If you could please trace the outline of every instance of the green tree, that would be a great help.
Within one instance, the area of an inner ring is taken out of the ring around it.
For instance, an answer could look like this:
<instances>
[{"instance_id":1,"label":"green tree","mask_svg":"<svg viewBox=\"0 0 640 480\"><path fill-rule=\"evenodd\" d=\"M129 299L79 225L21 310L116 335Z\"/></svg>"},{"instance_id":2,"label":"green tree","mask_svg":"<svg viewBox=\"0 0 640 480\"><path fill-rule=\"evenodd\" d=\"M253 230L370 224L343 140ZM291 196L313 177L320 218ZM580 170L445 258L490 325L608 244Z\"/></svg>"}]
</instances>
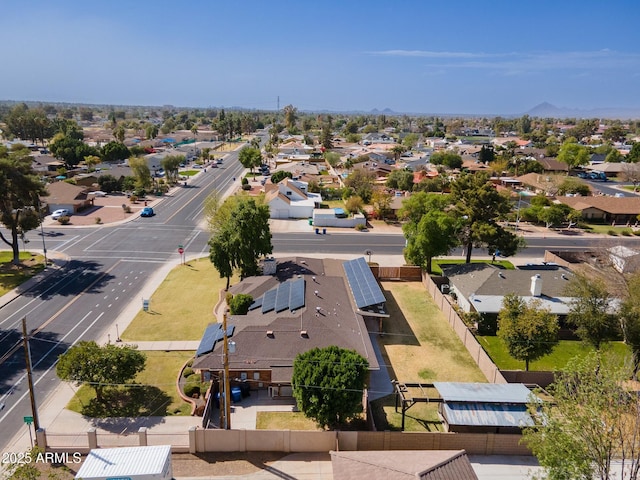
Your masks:
<instances>
[{"instance_id":1,"label":"green tree","mask_svg":"<svg viewBox=\"0 0 640 480\"><path fill-rule=\"evenodd\" d=\"M352 188L356 195L360 196L365 203L369 203L373 192L373 188L376 176L374 172L360 168L358 168L347 177L344 182L346 186Z\"/></svg>"},{"instance_id":2,"label":"green tree","mask_svg":"<svg viewBox=\"0 0 640 480\"><path fill-rule=\"evenodd\" d=\"M147 139L154 139L158 136L159 130L158 126L155 124L147 124L145 127L145 135Z\"/></svg>"},{"instance_id":3,"label":"green tree","mask_svg":"<svg viewBox=\"0 0 640 480\"><path fill-rule=\"evenodd\" d=\"M503 341L507 347L509 354L514 358L525 362L525 370L529 371L529 363L551 353L558 340L557 336L559 328L557 317L548 310L542 308L538 298L528 304L520 296L509 294L503 298L503 306L498 315L498 335Z\"/></svg>"},{"instance_id":4,"label":"green tree","mask_svg":"<svg viewBox=\"0 0 640 480\"><path fill-rule=\"evenodd\" d=\"M131 382L138 373L145 369L146 355L137 350L137 346L108 344L100 347L95 341L81 341L59 357L56 367L57 374L62 380L87 385L94 389L96 393L96 398L99 402L103 402L103 393L105 388L112 385L120 385Z\"/></svg>"},{"instance_id":5,"label":"green tree","mask_svg":"<svg viewBox=\"0 0 640 480\"><path fill-rule=\"evenodd\" d=\"M240 294L233 295L229 302L229 309L231 315L246 315L249 310L250 305L253 303L253 298L251 295L245 294L240 293Z\"/></svg>"},{"instance_id":6,"label":"green tree","mask_svg":"<svg viewBox=\"0 0 640 480\"><path fill-rule=\"evenodd\" d=\"M461 168L463 163L461 157L458 153L451 151L438 151L431 155L430 162L435 165L443 165L451 169L456 169Z\"/></svg>"},{"instance_id":7,"label":"green tree","mask_svg":"<svg viewBox=\"0 0 640 480\"><path fill-rule=\"evenodd\" d=\"M84 158L84 162L83 162L87 167L88 171L90 172L94 171L95 167L101 162L100 157L96 155L89 155Z\"/></svg>"},{"instance_id":8,"label":"green tree","mask_svg":"<svg viewBox=\"0 0 640 480\"><path fill-rule=\"evenodd\" d=\"M19 239L24 233L37 227L41 220L37 210L40 204L39 197L48 194L37 173L33 169L33 160L28 149L22 146L14 147L10 151L5 147L0 145L0 196L0 222L9 230L10 236L9 240L1 230L0 239L12 249L12 263L17 266L20 262L19 257Z\"/></svg>"},{"instance_id":9,"label":"green tree","mask_svg":"<svg viewBox=\"0 0 640 480\"><path fill-rule=\"evenodd\" d=\"M380 188L374 189L371 199L371 204L373 208L374 212L378 218L384 219L391 211L390 207L393 198L391 194Z\"/></svg>"},{"instance_id":10,"label":"green tree","mask_svg":"<svg viewBox=\"0 0 640 480\"><path fill-rule=\"evenodd\" d=\"M112 163L122 161L129 158L130 154L129 150L123 143L116 141L106 143L101 150L101 157L104 162Z\"/></svg>"},{"instance_id":11,"label":"green tree","mask_svg":"<svg viewBox=\"0 0 640 480\"><path fill-rule=\"evenodd\" d=\"M113 175L107 174L98 176L98 183L101 190L107 193L109 193L120 190L120 183Z\"/></svg>"},{"instance_id":12,"label":"green tree","mask_svg":"<svg viewBox=\"0 0 640 480\"><path fill-rule=\"evenodd\" d=\"M297 108L292 105L286 105L283 109L285 125L287 129L291 129L295 127L296 122L297 118Z\"/></svg>"},{"instance_id":13,"label":"green tree","mask_svg":"<svg viewBox=\"0 0 640 480\"><path fill-rule=\"evenodd\" d=\"M226 210L220 208L216 214L217 219L211 222L214 226L214 233L209 242L210 248L210 259L219 272L221 278L227 278L227 288L234 269L239 269L241 277L256 275L259 271L258 264L258 258L263 255L271 254L273 250L269 225L269 209L268 205L257 203L254 198L245 198L232 200Z\"/></svg>"},{"instance_id":14,"label":"green tree","mask_svg":"<svg viewBox=\"0 0 640 480\"><path fill-rule=\"evenodd\" d=\"M120 143L123 143L125 138L126 132L126 128L124 124L122 123L118 123L113 130L113 134L115 139Z\"/></svg>"},{"instance_id":15,"label":"green tree","mask_svg":"<svg viewBox=\"0 0 640 480\"><path fill-rule=\"evenodd\" d=\"M585 165L589 163L589 154L586 147L576 143L566 142L562 144L558 153L557 160L568 165L568 172L574 168L581 165Z\"/></svg>"},{"instance_id":16,"label":"green tree","mask_svg":"<svg viewBox=\"0 0 640 480\"><path fill-rule=\"evenodd\" d=\"M285 170L278 170L272 174L270 178L272 183L276 184L277 183L278 183L286 178L292 178L293 176L294 175L290 172Z\"/></svg>"},{"instance_id":17,"label":"green tree","mask_svg":"<svg viewBox=\"0 0 640 480\"><path fill-rule=\"evenodd\" d=\"M466 252L466 263L470 263L474 245L485 244L489 250L499 250L503 256L510 256L516 253L523 245L516 235L504 229L497 221L505 216L511 211L512 207L510 200L498 192L486 174L462 174L451 185L451 201L455 207L449 211L457 220L458 237Z\"/></svg>"},{"instance_id":18,"label":"green tree","mask_svg":"<svg viewBox=\"0 0 640 480\"><path fill-rule=\"evenodd\" d=\"M161 167L165 170L167 181L172 182L177 182L180 165L184 163L185 159L184 155L168 155L161 160Z\"/></svg>"},{"instance_id":19,"label":"green tree","mask_svg":"<svg viewBox=\"0 0 640 480\"><path fill-rule=\"evenodd\" d=\"M362 411L362 392L365 387L369 364L367 360L354 350L349 350L334 346L323 348L314 348L306 352L297 355L294 361L292 381L293 387L293 394L299 408L307 417L312 419L323 428L335 428L353 418Z\"/></svg>"},{"instance_id":20,"label":"green tree","mask_svg":"<svg viewBox=\"0 0 640 480\"><path fill-rule=\"evenodd\" d=\"M364 208L364 203L361 197L355 195L350 197L346 200L345 207L348 212L355 214L360 212Z\"/></svg>"},{"instance_id":21,"label":"green tree","mask_svg":"<svg viewBox=\"0 0 640 480\"><path fill-rule=\"evenodd\" d=\"M324 157L327 162L331 167L335 167L339 164L340 160L340 156L338 153L332 152L324 152Z\"/></svg>"},{"instance_id":22,"label":"green tree","mask_svg":"<svg viewBox=\"0 0 640 480\"><path fill-rule=\"evenodd\" d=\"M636 163L640 162L640 142L634 142L632 145L631 149L627 155L626 156L626 161L630 163Z\"/></svg>"},{"instance_id":23,"label":"green tree","mask_svg":"<svg viewBox=\"0 0 640 480\"><path fill-rule=\"evenodd\" d=\"M606 286L602 280L575 273L565 290L565 295L572 298L570 311L567 318L570 323L576 327L576 334L585 342L593 346L596 350L600 350L603 344L619 337L620 331L618 321L614 313L613 304Z\"/></svg>"},{"instance_id":24,"label":"green tree","mask_svg":"<svg viewBox=\"0 0 640 480\"><path fill-rule=\"evenodd\" d=\"M406 170L394 170L389 174L385 183L386 186L393 189L398 189L406 191L411 191L413 188L413 172Z\"/></svg>"},{"instance_id":25,"label":"green tree","mask_svg":"<svg viewBox=\"0 0 640 480\"><path fill-rule=\"evenodd\" d=\"M478 161L483 164L488 164L492 163L495 159L495 154L493 146L482 145L481 149L478 154Z\"/></svg>"},{"instance_id":26,"label":"green tree","mask_svg":"<svg viewBox=\"0 0 640 480\"><path fill-rule=\"evenodd\" d=\"M523 430L524 441L534 454L550 480L592 480L596 478L607 480L615 478L637 479L640 466L640 397L624 383L630 377L628 368L620 366L619 362L611 362L594 353L584 358L575 358L563 372L557 373L555 382L547 388L554 401L545 403L533 402L530 406L536 420L536 424Z\"/></svg>"},{"instance_id":27,"label":"green tree","mask_svg":"<svg viewBox=\"0 0 640 480\"><path fill-rule=\"evenodd\" d=\"M418 223L408 222L403 225L403 232L407 241L404 251L404 257L407 263L420 266L425 269L430 275L432 271L432 259L437 256L446 255L457 245L457 240L455 236L455 228L456 224L453 218L442 211L437 209L430 209L421 217Z\"/></svg>"},{"instance_id":28,"label":"green tree","mask_svg":"<svg viewBox=\"0 0 640 480\"><path fill-rule=\"evenodd\" d=\"M253 173L253 169L259 166L262 162L262 156L260 150L256 148L250 147L243 147L239 153L239 160L244 168L249 168Z\"/></svg>"},{"instance_id":29,"label":"green tree","mask_svg":"<svg viewBox=\"0 0 640 480\"><path fill-rule=\"evenodd\" d=\"M402 143L407 149L411 149L415 147L417 144L419 139L419 135L415 133L410 133L406 135L402 141Z\"/></svg>"},{"instance_id":30,"label":"green tree","mask_svg":"<svg viewBox=\"0 0 640 480\"><path fill-rule=\"evenodd\" d=\"M407 149L406 147L400 144L395 144L390 150L390 151L393 155L396 162L398 161L400 157Z\"/></svg>"},{"instance_id":31,"label":"green tree","mask_svg":"<svg viewBox=\"0 0 640 480\"><path fill-rule=\"evenodd\" d=\"M320 137L320 143L324 149L328 150L334 147L332 142L333 136L331 130L331 126L330 122L324 122L322 126Z\"/></svg>"},{"instance_id":32,"label":"green tree","mask_svg":"<svg viewBox=\"0 0 640 480\"><path fill-rule=\"evenodd\" d=\"M78 130L71 130L68 134L60 133L55 135L49 146L49 148L55 157L64 161L67 168L73 168L84 160L85 156L98 155L97 149L86 144L81 138L77 138Z\"/></svg>"},{"instance_id":33,"label":"green tree","mask_svg":"<svg viewBox=\"0 0 640 480\"><path fill-rule=\"evenodd\" d=\"M136 182L136 187L139 189L149 189L152 184L152 179L150 170L145 158L130 158L129 161L129 165L135 178Z\"/></svg>"}]
</instances>

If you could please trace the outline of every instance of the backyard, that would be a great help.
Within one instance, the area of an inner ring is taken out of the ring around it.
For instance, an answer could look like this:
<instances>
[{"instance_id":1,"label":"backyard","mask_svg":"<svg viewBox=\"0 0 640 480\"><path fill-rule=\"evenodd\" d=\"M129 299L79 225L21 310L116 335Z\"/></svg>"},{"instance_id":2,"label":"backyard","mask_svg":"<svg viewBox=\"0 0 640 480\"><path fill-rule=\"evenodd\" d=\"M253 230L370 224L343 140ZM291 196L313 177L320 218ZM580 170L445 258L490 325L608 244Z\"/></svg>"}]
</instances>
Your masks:
<instances>
[{"instance_id":1,"label":"backyard","mask_svg":"<svg viewBox=\"0 0 640 480\"><path fill-rule=\"evenodd\" d=\"M391 317L384 322L384 334L377 337L384 363L388 366L390 377L404 383L429 383L436 381L487 382L485 378L421 283L417 282L383 282L382 287L387 299L387 309ZM440 430L441 426L435 404L422 403L413 406L407 415L405 427L406 431L431 431ZM399 430L401 425L401 413L395 413L395 400L392 394L373 402L372 408L378 429Z\"/></svg>"}]
</instances>

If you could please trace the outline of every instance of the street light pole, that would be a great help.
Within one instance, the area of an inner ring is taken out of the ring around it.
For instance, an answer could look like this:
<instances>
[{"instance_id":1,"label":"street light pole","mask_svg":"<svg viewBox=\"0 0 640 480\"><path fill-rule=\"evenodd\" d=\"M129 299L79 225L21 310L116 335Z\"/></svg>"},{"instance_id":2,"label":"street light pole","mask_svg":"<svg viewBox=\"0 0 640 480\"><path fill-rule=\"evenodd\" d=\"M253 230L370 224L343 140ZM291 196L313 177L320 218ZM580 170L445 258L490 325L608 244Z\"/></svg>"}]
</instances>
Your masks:
<instances>
[{"instance_id":1,"label":"street light pole","mask_svg":"<svg viewBox=\"0 0 640 480\"><path fill-rule=\"evenodd\" d=\"M22 320L23 338L25 353L25 359L27 370L27 377L30 397L31 407L35 431L37 432L40 427L38 414L35 397L32 375L31 360L29 341L29 338L27 333L26 318L24 316ZM37 443L37 436L36 438L36 445Z\"/></svg>"}]
</instances>

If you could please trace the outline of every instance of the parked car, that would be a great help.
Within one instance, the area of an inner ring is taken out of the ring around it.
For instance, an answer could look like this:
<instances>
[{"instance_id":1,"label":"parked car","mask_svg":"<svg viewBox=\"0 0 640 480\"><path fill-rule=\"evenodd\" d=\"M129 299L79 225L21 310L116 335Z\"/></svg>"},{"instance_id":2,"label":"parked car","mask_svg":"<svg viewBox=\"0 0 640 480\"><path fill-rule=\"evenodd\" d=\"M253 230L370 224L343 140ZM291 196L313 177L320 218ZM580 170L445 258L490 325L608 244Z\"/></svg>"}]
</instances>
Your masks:
<instances>
[{"instance_id":1,"label":"parked car","mask_svg":"<svg viewBox=\"0 0 640 480\"><path fill-rule=\"evenodd\" d=\"M53 212L51 216L52 219L55 220L59 219L61 217L67 216L67 217L72 215L72 213L67 209L58 209Z\"/></svg>"},{"instance_id":2,"label":"parked car","mask_svg":"<svg viewBox=\"0 0 640 480\"><path fill-rule=\"evenodd\" d=\"M98 190L98 191L89 192L89 195L92 195L96 197L106 197L107 195L107 193L103 191Z\"/></svg>"},{"instance_id":3,"label":"parked car","mask_svg":"<svg viewBox=\"0 0 640 480\"><path fill-rule=\"evenodd\" d=\"M140 216L143 217L151 217L155 215L154 211L152 207L144 207L141 212Z\"/></svg>"}]
</instances>

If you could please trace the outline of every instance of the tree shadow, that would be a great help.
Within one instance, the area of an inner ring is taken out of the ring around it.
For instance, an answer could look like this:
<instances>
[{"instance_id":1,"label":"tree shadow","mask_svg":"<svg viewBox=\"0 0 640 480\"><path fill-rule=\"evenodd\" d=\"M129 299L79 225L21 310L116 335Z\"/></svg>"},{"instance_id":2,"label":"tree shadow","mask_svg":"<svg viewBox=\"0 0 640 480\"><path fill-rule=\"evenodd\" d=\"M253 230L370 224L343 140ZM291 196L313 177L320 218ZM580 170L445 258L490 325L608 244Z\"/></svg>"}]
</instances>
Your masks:
<instances>
[{"instance_id":1,"label":"tree shadow","mask_svg":"<svg viewBox=\"0 0 640 480\"><path fill-rule=\"evenodd\" d=\"M88 404L82 406L81 413L85 416L97 419L107 419L111 417L133 417L132 421L137 417L166 416L172 399L167 393L154 386L133 384L126 387L104 389L102 401L92 398ZM109 425L109 421L99 420L102 429ZM118 425L122 428L122 420L119 418Z\"/></svg>"},{"instance_id":2,"label":"tree shadow","mask_svg":"<svg viewBox=\"0 0 640 480\"><path fill-rule=\"evenodd\" d=\"M4 353L0 356L3 360L0 364L0 396L13 393L17 382L26 372L25 354L22 339L22 331L16 328L4 330L0 333L0 352ZM69 344L65 342L59 342L59 334L43 331L32 337L29 343L31 358L32 370L36 374L47 370L55 364L59 355L63 353L69 348ZM9 355L4 356L5 352Z\"/></svg>"},{"instance_id":3,"label":"tree shadow","mask_svg":"<svg viewBox=\"0 0 640 480\"><path fill-rule=\"evenodd\" d=\"M55 296L76 296L82 293L100 293L104 287L109 282L116 277L103 271L104 265L93 261L87 261L73 260L69 262L60 275L54 275L30 287L25 284L17 289L17 294L29 297L39 298L46 300ZM61 280L62 278L70 280L66 282Z\"/></svg>"}]
</instances>

